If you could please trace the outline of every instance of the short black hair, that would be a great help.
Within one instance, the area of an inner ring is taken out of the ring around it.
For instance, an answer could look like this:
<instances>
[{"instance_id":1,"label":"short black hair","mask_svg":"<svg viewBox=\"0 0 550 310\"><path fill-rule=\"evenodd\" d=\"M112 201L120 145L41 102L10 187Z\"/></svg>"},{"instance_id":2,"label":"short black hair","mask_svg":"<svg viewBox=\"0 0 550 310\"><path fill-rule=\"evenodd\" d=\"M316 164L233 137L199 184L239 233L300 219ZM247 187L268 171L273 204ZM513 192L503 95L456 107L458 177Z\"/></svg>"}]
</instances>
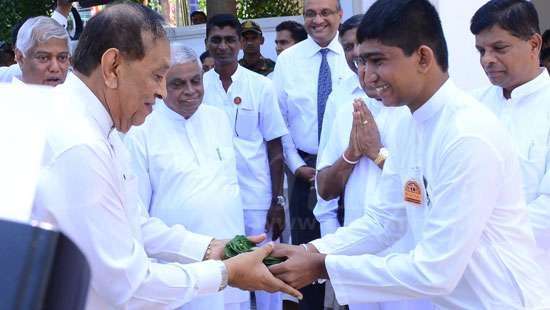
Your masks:
<instances>
[{"instance_id":1,"label":"short black hair","mask_svg":"<svg viewBox=\"0 0 550 310\"><path fill-rule=\"evenodd\" d=\"M428 46L433 50L438 64L444 73L448 71L448 50L441 23L438 13L432 4L426 0L377 0L369 9L365 14L357 31L357 39L359 44L366 40L376 40L385 45L397 47L403 50L405 55L410 56L416 49L422 45Z\"/></svg>"},{"instance_id":2,"label":"short black hair","mask_svg":"<svg viewBox=\"0 0 550 310\"><path fill-rule=\"evenodd\" d=\"M491 0L478 9L471 20L470 30L474 35L478 35L479 33L496 25L507 31L514 36L527 41L532 35L536 33L540 34L539 21L537 12L534 5L530 2L525 0Z\"/></svg>"},{"instance_id":3,"label":"short black hair","mask_svg":"<svg viewBox=\"0 0 550 310\"><path fill-rule=\"evenodd\" d=\"M161 39L167 39L166 33L162 25L163 20L161 16L151 9L139 4L129 2L111 5L90 19L87 23L81 35L77 46L73 56L74 64L74 68L85 76L89 76L92 72L100 64L102 55L110 48L116 48L126 57L130 60L140 60L144 58L146 54L146 48L143 41L143 34L147 33L152 35L154 41Z\"/></svg>"},{"instance_id":4,"label":"short black hair","mask_svg":"<svg viewBox=\"0 0 550 310\"><path fill-rule=\"evenodd\" d=\"M200 58L201 63L204 62L205 59L209 57L211 57L209 52L208 50L204 52L200 55L199 59Z\"/></svg>"},{"instance_id":5,"label":"short black hair","mask_svg":"<svg viewBox=\"0 0 550 310\"><path fill-rule=\"evenodd\" d=\"M546 29L542 35L543 46L546 42L546 44L550 44L550 29Z\"/></svg>"},{"instance_id":6,"label":"short black hair","mask_svg":"<svg viewBox=\"0 0 550 310\"><path fill-rule=\"evenodd\" d=\"M307 39L307 31L306 31L304 26L301 24L295 21L290 20L288 21L284 21L277 25L275 29L276 31L277 32L285 30L289 31L293 40L297 43L306 39Z\"/></svg>"},{"instance_id":7,"label":"short black hair","mask_svg":"<svg viewBox=\"0 0 550 310\"><path fill-rule=\"evenodd\" d=\"M239 37L241 37L241 24L238 19L234 15L230 14L217 14L212 17L207 21L206 26L206 38L208 38L211 31L213 27L223 28L228 26L234 29Z\"/></svg>"},{"instance_id":8,"label":"short black hair","mask_svg":"<svg viewBox=\"0 0 550 310\"><path fill-rule=\"evenodd\" d=\"M342 37L344 36L346 32L355 28L358 28L361 23L362 19L364 15L362 14L358 14L349 18L340 25L339 30L339 36Z\"/></svg>"},{"instance_id":9,"label":"short black hair","mask_svg":"<svg viewBox=\"0 0 550 310\"><path fill-rule=\"evenodd\" d=\"M190 15L191 18L195 16L201 15L204 16L205 20L207 17L207 15L202 11L193 11Z\"/></svg>"}]
</instances>

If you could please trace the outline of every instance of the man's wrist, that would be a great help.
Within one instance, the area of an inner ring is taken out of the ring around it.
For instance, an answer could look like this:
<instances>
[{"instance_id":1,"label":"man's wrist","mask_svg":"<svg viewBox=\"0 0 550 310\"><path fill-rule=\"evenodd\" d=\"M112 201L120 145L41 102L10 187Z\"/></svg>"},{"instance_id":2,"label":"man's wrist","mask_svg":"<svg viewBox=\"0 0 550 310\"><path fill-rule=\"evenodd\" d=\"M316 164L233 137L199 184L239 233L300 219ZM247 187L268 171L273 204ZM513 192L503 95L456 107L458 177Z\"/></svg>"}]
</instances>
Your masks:
<instances>
[{"instance_id":1,"label":"man's wrist","mask_svg":"<svg viewBox=\"0 0 550 310\"><path fill-rule=\"evenodd\" d=\"M229 283L229 270L228 266L225 262L221 264L220 265L221 281L219 286L218 291L222 291Z\"/></svg>"},{"instance_id":2,"label":"man's wrist","mask_svg":"<svg viewBox=\"0 0 550 310\"><path fill-rule=\"evenodd\" d=\"M275 205L279 205L284 207L285 205L285 199L283 195L282 194L278 194L273 196L272 197L271 205L273 206Z\"/></svg>"}]
</instances>

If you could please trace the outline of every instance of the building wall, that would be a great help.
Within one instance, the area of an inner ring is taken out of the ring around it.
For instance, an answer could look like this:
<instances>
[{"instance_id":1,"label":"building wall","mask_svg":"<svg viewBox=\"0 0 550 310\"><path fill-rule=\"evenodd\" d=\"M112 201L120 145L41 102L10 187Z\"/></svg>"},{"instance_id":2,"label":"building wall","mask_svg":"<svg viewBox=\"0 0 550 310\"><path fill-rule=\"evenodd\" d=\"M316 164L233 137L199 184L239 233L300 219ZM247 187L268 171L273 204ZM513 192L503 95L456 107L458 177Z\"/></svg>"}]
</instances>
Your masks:
<instances>
[{"instance_id":1,"label":"building wall","mask_svg":"<svg viewBox=\"0 0 550 310\"><path fill-rule=\"evenodd\" d=\"M548 29L550 29L550 1L548 0L532 0L533 3L537 9L539 17L539 23L541 32L543 32Z\"/></svg>"}]
</instances>

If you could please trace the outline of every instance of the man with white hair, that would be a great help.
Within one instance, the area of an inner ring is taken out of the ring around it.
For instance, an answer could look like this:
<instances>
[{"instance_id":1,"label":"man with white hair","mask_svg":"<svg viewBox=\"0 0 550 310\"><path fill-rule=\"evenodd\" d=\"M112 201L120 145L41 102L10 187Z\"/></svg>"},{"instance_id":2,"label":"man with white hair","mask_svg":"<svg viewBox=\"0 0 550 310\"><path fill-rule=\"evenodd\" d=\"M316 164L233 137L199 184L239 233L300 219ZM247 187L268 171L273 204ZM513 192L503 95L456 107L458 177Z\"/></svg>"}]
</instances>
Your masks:
<instances>
[{"instance_id":1,"label":"man with white hair","mask_svg":"<svg viewBox=\"0 0 550 310\"><path fill-rule=\"evenodd\" d=\"M196 54L189 48L182 45L171 45L171 66L166 75L167 96L158 105L142 126L132 128L126 137L125 141L132 156L132 163L139 186L139 194L150 215L161 219L168 225L181 224L193 232L212 236L219 239L225 239L244 234L243 212L237 176L237 169L230 125L223 111L215 107L202 104L204 92L202 68ZM228 288L222 292L196 299L185 305L180 309L240 309L248 304L249 293L235 288Z\"/></svg>"},{"instance_id":2,"label":"man with white hair","mask_svg":"<svg viewBox=\"0 0 550 310\"><path fill-rule=\"evenodd\" d=\"M42 16L38 16L27 20L22 26L19 31L17 37L15 53L15 58L20 71L13 67L9 67L0 74L0 81L7 82L17 79L27 84L31 84L56 86L64 82L69 68L69 37L67 32L60 24L50 17Z\"/></svg>"}]
</instances>

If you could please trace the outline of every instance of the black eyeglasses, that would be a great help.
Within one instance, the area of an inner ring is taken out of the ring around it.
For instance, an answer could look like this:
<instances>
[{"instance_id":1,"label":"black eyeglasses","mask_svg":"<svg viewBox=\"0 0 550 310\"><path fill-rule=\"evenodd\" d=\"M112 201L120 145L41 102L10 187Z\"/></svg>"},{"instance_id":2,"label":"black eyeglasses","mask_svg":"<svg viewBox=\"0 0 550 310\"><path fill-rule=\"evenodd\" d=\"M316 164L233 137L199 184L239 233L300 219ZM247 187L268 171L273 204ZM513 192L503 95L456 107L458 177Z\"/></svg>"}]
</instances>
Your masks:
<instances>
[{"instance_id":1,"label":"black eyeglasses","mask_svg":"<svg viewBox=\"0 0 550 310\"><path fill-rule=\"evenodd\" d=\"M326 18L339 12L328 9L324 9L319 12L317 12L313 10L308 10L304 12L304 17L308 19L312 19L316 17L318 15L324 18Z\"/></svg>"}]
</instances>

